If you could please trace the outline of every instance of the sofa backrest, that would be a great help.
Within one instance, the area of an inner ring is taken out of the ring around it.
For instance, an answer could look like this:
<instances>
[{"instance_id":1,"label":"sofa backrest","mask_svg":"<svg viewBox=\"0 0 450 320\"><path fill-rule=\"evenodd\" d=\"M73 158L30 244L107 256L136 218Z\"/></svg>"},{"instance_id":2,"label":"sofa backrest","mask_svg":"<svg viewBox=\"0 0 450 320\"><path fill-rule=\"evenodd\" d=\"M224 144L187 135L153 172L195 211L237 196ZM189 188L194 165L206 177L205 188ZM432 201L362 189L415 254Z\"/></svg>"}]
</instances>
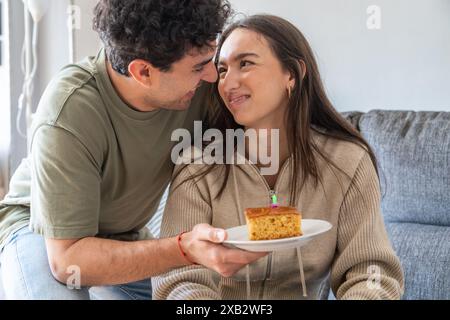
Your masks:
<instances>
[{"instance_id":1,"label":"sofa backrest","mask_svg":"<svg viewBox=\"0 0 450 320\"><path fill-rule=\"evenodd\" d=\"M356 112L344 115L355 125L373 148L379 164L382 192L382 209L385 220L393 222L409 222L426 224L450 226L450 112L422 112L404 111L374 110L367 113Z\"/></svg>"}]
</instances>

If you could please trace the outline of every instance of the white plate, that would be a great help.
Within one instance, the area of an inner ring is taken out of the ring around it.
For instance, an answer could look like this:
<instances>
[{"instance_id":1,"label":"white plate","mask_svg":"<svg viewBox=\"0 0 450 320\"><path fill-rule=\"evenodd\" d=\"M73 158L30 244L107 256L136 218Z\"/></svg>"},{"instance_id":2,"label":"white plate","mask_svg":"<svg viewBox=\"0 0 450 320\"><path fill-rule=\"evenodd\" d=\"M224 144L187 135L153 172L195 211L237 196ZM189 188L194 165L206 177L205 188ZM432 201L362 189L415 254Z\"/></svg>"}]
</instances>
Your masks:
<instances>
[{"instance_id":1,"label":"white plate","mask_svg":"<svg viewBox=\"0 0 450 320\"><path fill-rule=\"evenodd\" d=\"M245 225L227 229L228 237L224 244L228 246L236 247L244 250L256 252L267 252L301 247L307 244L310 240L331 229L332 225L328 221L313 219L302 219L301 224L301 228L303 232L302 236L270 240L248 240L248 235L247 226Z\"/></svg>"}]
</instances>

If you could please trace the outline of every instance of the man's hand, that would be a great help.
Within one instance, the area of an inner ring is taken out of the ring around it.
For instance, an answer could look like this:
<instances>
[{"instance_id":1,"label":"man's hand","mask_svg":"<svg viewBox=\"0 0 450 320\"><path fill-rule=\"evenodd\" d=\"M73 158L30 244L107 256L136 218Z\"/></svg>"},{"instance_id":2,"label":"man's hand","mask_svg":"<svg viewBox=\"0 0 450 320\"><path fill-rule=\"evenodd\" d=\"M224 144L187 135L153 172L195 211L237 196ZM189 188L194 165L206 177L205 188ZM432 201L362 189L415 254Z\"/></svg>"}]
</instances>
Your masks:
<instances>
[{"instance_id":1,"label":"man's hand","mask_svg":"<svg viewBox=\"0 0 450 320\"><path fill-rule=\"evenodd\" d=\"M46 239L47 251L51 269L54 276L59 282L66 283L70 275L66 272L70 266L77 266L81 273L80 286L86 286L112 285L132 282L159 275L175 268L185 266L187 261L180 255L177 242L177 237L153 240L132 241L130 242L90 237L79 239L66 240L56 239ZM182 248L190 260L202 265L217 272L225 277L229 277L248 264L266 255L266 253L256 253L227 248L221 244L226 238L225 230L213 228L207 224L199 224L190 232L183 234L181 241Z\"/></svg>"},{"instance_id":2,"label":"man's hand","mask_svg":"<svg viewBox=\"0 0 450 320\"><path fill-rule=\"evenodd\" d=\"M202 265L217 272L225 277L230 277L246 265L264 257L268 253L254 252L250 252L242 250L228 248L220 244L226 240L227 235L225 230L215 228L207 224L199 224L194 227L192 231L184 234L181 239L181 247L191 261Z\"/></svg>"}]
</instances>

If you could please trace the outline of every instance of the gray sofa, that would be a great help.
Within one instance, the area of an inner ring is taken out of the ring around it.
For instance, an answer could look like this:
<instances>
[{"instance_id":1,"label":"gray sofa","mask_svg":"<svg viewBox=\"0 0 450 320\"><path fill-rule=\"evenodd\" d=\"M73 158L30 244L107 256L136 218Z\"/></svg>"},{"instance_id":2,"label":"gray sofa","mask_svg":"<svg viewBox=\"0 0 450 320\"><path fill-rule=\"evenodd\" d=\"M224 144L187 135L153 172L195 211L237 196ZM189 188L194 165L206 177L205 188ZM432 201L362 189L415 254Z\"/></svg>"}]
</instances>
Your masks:
<instances>
[{"instance_id":1,"label":"gray sofa","mask_svg":"<svg viewBox=\"0 0 450 320\"><path fill-rule=\"evenodd\" d=\"M344 113L344 116L352 122L372 146L379 162L382 194L382 210L387 230L394 248L402 263L405 275L405 290L404 299L450 299L450 112L421 112L374 110L366 113L356 112Z\"/></svg>"}]
</instances>

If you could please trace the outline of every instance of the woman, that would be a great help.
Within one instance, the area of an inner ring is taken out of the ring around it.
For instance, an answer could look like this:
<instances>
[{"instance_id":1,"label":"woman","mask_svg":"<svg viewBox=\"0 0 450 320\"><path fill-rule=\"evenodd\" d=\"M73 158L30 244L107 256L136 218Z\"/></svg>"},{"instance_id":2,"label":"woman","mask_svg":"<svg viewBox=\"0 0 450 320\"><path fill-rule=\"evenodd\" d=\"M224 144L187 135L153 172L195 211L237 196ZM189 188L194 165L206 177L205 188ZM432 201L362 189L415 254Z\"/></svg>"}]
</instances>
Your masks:
<instances>
[{"instance_id":1,"label":"woman","mask_svg":"<svg viewBox=\"0 0 450 320\"><path fill-rule=\"evenodd\" d=\"M262 175L261 171L267 164L248 161L244 164L216 164L208 165L194 164L177 167L162 224L161 236L173 236L199 223L208 223L220 228L228 228L245 224L244 208L269 206L271 193L275 192L283 205L296 206L305 219L320 219L328 221L333 225L332 229L304 246L300 258L296 249L273 252L230 277L226 278L198 265L193 265L172 271L153 280L154 298L165 299L304 299L299 277L299 258L303 261L308 298L317 299L326 297L329 278L334 295L339 299L399 299L403 292L403 275L400 263L389 242L380 211L380 189L375 156L367 143L334 109L325 94L312 52L305 38L293 25L281 18L268 15L256 15L235 23L228 27L220 39L216 61L219 77L215 93L220 95L220 107L211 127L221 130L242 128L246 130L279 129L279 148L269 144L273 152L277 150L281 169L274 174ZM189 245L189 240L181 237L180 250ZM246 143L245 156L249 158L253 149ZM251 281L250 291L246 286L247 270Z\"/></svg>"}]
</instances>

